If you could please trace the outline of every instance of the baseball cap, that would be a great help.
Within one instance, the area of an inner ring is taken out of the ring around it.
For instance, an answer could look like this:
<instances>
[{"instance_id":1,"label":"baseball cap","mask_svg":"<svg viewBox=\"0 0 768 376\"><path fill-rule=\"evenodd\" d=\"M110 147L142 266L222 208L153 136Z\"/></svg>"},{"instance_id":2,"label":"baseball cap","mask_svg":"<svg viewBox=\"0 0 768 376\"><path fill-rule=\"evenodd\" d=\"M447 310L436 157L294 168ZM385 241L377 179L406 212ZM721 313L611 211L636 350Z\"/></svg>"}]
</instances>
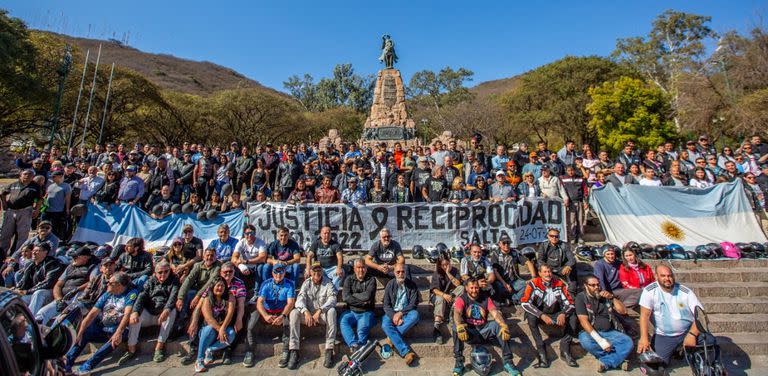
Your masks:
<instances>
[{"instance_id":1,"label":"baseball cap","mask_svg":"<svg viewBox=\"0 0 768 376\"><path fill-rule=\"evenodd\" d=\"M312 270L317 269L322 269L321 263L319 261L315 261L311 264L311 268Z\"/></svg>"},{"instance_id":2,"label":"baseball cap","mask_svg":"<svg viewBox=\"0 0 768 376\"><path fill-rule=\"evenodd\" d=\"M113 264L116 262L109 257L106 257L101 260L100 265Z\"/></svg>"},{"instance_id":3,"label":"baseball cap","mask_svg":"<svg viewBox=\"0 0 768 376\"><path fill-rule=\"evenodd\" d=\"M281 274L285 273L285 268L283 265L279 264L274 266L273 265L272 273L275 274Z\"/></svg>"},{"instance_id":4,"label":"baseball cap","mask_svg":"<svg viewBox=\"0 0 768 376\"><path fill-rule=\"evenodd\" d=\"M64 174L64 173L63 169L59 168L55 168L57 169L53 169L53 171L51 173L52 176L63 176Z\"/></svg>"},{"instance_id":5,"label":"baseball cap","mask_svg":"<svg viewBox=\"0 0 768 376\"><path fill-rule=\"evenodd\" d=\"M137 171L137 166L135 165L129 165L126 169L126 171L133 171L133 172Z\"/></svg>"},{"instance_id":6,"label":"baseball cap","mask_svg":"<svg viewBox=\"0 0 768 376\"><path fill-rule=\"evenodd\" d=\"M508 235L504 234L500 237L499 241L500 243L511 242L511 240Z\"/></svg>"},{"instance_id":7,"label":"baseball cap","mask_svg":"<svg viewBox=\"0 0 768 376\"><path fill-rule=\"evenodd\" d=\"M79 247L73 254L73 256L91 256L92 254L90 247L86 246L81 246L83 247Z\"/></svg>"},{"instance_id":8,"label":"baseball cap","mask_svg":"<svg viewBox=\"0 0 768 376\"><path fill-rule=\"evenodd\" d=\"M422 156L417 159L418 162L427 162L428 160L428 158L424 156Z\"/></svg>"},{"instance_id":9,"label":"baseball cap","mask_svg":"<svg viewBox=\"0 0 768 376\"><path fill-rule=\"evenodd\" d=\"M38 228L45 226L52 227L52 223L48 220L43 220L38 223Z\"/></svg>"},{"instance_id":10,"label":"baseball cap","mask_svg":"<svg viewBox=\"0 0 768 376\"><path fill-rule=\"evenodd\" d=\"M498 176L504 176L505 174L506 173L502 170L498 170L500 171L497 171L495 175Z\"/></svg>"},{"instance_id":11,"label":"baseball cap","mask_svg":"<svg viewBox=\"0 0 768 376\"><path fill-rule=\"evenodd\" d=\"M36 158L38 159L34 159L32 163L35 164L42 164L43 162L44 161L40 158Z\"/></svg>"}]
</instances>

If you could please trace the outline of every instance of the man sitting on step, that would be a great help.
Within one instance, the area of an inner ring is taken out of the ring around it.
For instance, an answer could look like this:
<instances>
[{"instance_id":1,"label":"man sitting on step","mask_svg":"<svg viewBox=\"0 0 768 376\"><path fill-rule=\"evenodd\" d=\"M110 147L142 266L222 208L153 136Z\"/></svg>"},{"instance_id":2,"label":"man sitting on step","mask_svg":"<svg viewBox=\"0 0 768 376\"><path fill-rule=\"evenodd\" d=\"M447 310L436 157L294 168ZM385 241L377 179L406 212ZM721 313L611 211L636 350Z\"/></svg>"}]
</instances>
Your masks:
<instances>
[{"instance_id":1,"label":"man sitting on step","mask_svg":"<svg viewBox=\"0 0 768 376\"><path fill-rule=\"evenodd\" d=\"M326 329L325 354L324 367L332 368L334 364L334 344L337 332L336 309L337 298L334 284L325 274L323 266L318 260L309 266L310 276L303 283L300 289L294 310L290 314L290 331L289 350L298 352L300 348L302 317L304 325L311 327L325 325ZM295 364L289 364L288 369L295 369Z\"/></svg>"},{"instance_id":2,"label":"man sitting on step","mask_svg":"<svg viewBox=\"0 0 768 376\"><path fill-rule=\"evenodd\" d=\"M644 288L639 301L640 309L640 337L638 343L637 352L642 353L651 349L657 354L668 364L673 353L682 345L688 347L703 345L705 340L708 344L715 345L716 341L715 337L708 333L702 335L695 324L695 311L697 307L703 307L693 291L689 288L676 282L675 277L670 267L666 265L660 264L655 267L656 281ZM651 347L649 328L652 315L655 330Z\"/></svg>"},{"instance_id":3,"label":"man sitting on step","mask_svg":"<svg viewBox=\"0 0 768 376\"><path fill-rule=\"evenodd\" d=\"M465 283L465 292L456 298L453 307L453 317L454 325L452 330L455 364L453 371L454 376L463 375L465 360L463 353L464 349L464 343L475 344L487 343L495 337L501 347L504 364L504 368L509 375L517 376L522 374L516 369L513 363L512 343L510 330L501 313L496 307L488 294L481 292L479 283L475 278L470 278ZM494 321L488 321L490 315Z\"/></svg>"},{"instance_id":4,"label":"man sitting on step","mask_svg":"<svg viewBox=\"0 0 768 376\"><path fill-rule=\"evenodd\" d=\"M345 342L349 348L351 353L355 353L359 348L367 343L370 330L375 324L376 320L374 312L375 305L376 283L376 279L367 273L366 260L362 258L359 258L354 261L354 274L346 278L342 286L342 300L347 303L349 310L341 314L339 322L340 329Z\"/></svg>"},{"instance_id":5,"label":"man sitting on step","mask_svg":"<svg viewBox=\"0 0 768 376\"><path fill-rule=\"evenodd\" d=\"M256 308L249 318L247 328L247 350L243 362L243 366L250 367L254 366L254 355L256 343L256 329L262 319L265 324L276 327L281 328L283 348L281 357L278 366L282 368L292 365L294 370L298 365L298 351L289 351L289 314L293 310L296 297L294 283L286 278L286 268L280 263L273 265L271 270L272 278L262 283L257 297Z\"/></svg>"},{"instance_id":6,"label":"man sitting on step","mask_svg":"<svg viewBox=\"0 0 768 376\"><path fill-rule=\"evenodd\" d=\"M547 368L549 364L546 353L545 345L539 328L542 324L553 328L564 329L560 342L560 357L571 367L578 367L570 352L570 345L577 330L577 326L573 303L567 285L559 279L554 277L550 266L546 264L541 264L538 270L539 277L533 279L528 282L525 292L521 300L523 310L538 352L538 362L533 368Z\"/></svg>"},{"instance_id":7,"label":"man sitting on step","mask_svg":"<svg viewBox=\"0 0 768 376\"><path fill-rule=\"evenodd\" d=\"M395 279L391 280L387 285L384 292L383 307L385 314L382 320L382 328L387 336L387 342L390 348L394 348L405 361L406 365L414 367L417 356L403 338L408 331L419 322L419 314L417 307L420 299L419 295L419 291L415 283L411 280L406 278L405 264L395 264L394 269Z\"/></svg>"},{"instance_id":8,"label":"man sitting on step","mask_svg":"<svg viewBox=\"0 0 768 376\"><path fill-rule=\"evenodd\" d=\"M373 244L369 252L365 257L365 261L367 268L367 273L377 279L381 280L384 286L393 277L393 269L396 264L401 264L405 265L405 260L401 246L397 241L393 240L390 232L386 227L379 232L380 240ZM408 266L405 268L408 279L411 277Z\"/></svg>"},{"instance_id":9,"label":"man sitting on step","mask_svg":"<svg viewBox=\"0 0 768 376\"><path fill-rule=\"evenodd\" d=\"M620 365L624 371L628 371L628 363L626 359L632 349L633 343L631 338L622 332L623 328L615 316L614 312L621 315L626 315L626 309L618 297L608 291L602 290L596 276L589 276L584 281L584 290L578 294L575 300L575 310L582 330L578 337L580 343L583 348L598 359L598 372L602 373L609 369L619 368Z\"/></svg>"}]
</instances>

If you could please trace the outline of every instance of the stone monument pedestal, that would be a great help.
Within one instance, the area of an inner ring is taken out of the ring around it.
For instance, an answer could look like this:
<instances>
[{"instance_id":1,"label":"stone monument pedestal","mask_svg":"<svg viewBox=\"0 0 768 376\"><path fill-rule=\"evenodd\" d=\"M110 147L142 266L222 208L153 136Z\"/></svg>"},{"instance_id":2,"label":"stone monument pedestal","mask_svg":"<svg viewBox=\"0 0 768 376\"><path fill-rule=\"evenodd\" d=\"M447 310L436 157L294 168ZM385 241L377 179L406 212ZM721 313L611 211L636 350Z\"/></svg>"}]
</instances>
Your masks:
<instances>
[{"instance_id":1,"label":"stone monument pedestal","mask_svg":"<svg viewBox=\"0 0 768 376\"><path fill-rule=\"evenodd\" d=\"M420 141L415 137L415 121L408 116L405 99L405 89L399 70L395 69L384 69L379 71L374 91L374 96L370 114L366 120L360 142L368 145L385 143L390 147L399 141L404 147L420 145Z\"/></svg>"}]
</instances>

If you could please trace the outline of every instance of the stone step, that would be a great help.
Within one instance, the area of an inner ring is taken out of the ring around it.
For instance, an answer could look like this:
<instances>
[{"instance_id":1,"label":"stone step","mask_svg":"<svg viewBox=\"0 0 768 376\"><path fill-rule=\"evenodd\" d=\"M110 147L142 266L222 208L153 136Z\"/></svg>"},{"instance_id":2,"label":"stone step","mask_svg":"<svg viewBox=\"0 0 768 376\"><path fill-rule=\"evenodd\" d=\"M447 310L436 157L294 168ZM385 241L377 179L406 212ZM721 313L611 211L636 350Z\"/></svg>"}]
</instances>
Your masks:
<instances>
[{"instance_id":1,"label":"stone step","mask_svg":"<svg viewBox=\"0 0 768 376\"><path fill-rule=\"evenodd\" d=\"M677 281L681 283L710 282L768 282L768 268L759 268L737 267L724 269L718 268L706 268L681 270L675 273Z\"/></svg>"},{"instance_id":2,"label":"stone step","mask_svg":"<svg viewBox=\"0 0 768 376\"><path fill-rule=\"evenodd\" d=\"M747 283L739 282L699 282L697 283L689 283L685 285L693 289L699 298L714 297L739 297L743 298L750 297L768 297L768 282L751 282Z\"/></svg>"},{"instance_id":3,"label":"stone step","mask_svg":"<svg viewBox=\"0 0 768 376\"><path fill-rule=\"evenodd\" d=\"M706 311L711 314L739 314L762 313L768 313L768 298L760 297L734 298L736 297L708 297L706 298L701 298L700 300L704 306Z\"/></svg>"},{"instance_id":4,"label":"stone step","mask_svg":"<svg viewBox=\"0 0 768 376\"><path fill-rule=\"evenodd\" d=\"M708 314L710 332L717 333L731 332L740 333L763 333L768 336L768 314L761 313L747 314L735 314L730 313L726 314Z\"/></svg>"}]
</instances>

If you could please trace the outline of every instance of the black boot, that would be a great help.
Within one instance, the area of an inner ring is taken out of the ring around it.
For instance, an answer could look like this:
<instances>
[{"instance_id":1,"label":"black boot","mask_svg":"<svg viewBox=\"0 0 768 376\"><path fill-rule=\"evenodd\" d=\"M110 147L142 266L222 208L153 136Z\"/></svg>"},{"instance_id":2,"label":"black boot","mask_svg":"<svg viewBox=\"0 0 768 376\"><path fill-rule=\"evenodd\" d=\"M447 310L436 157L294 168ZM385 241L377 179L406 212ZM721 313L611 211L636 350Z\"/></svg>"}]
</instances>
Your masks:
<instances>
[{"instance_id":1,"label":"black boot","mask_svg":"<svg viewBox=\"0 0 768 376\"><path fill-rule=\"evenodd\" d=\"M542 350L539 350L538 352L537 359L537 363L532 367L537 368L548 368L549 366L549 362L547 359L546 351Z\"/></svg>"},{"instance_id":2,"label":"black boot","mask_svg":"<svg viewBox=\"0 0 768 376\"><path fill-rule=\"evenodd\" d=\"M571 355L569 351L561 351L560 354L560 358L570 367L578 367L578 365L574 358Z\"/></svg>"}]
</instances>

